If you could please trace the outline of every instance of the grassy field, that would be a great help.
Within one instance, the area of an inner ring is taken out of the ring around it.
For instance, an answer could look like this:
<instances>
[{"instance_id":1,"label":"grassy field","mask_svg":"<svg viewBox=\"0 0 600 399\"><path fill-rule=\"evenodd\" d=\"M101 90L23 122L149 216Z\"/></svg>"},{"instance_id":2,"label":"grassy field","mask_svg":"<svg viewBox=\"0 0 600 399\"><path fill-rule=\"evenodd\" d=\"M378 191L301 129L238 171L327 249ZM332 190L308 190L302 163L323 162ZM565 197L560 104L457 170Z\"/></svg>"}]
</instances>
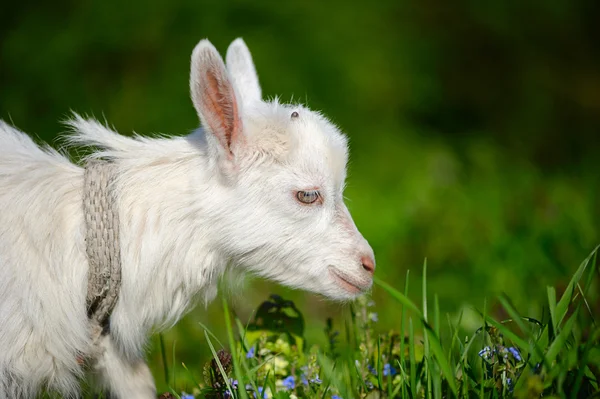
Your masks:
<instances>
[{"instance_id":1,"label":"grassy field","mask_svg":"<svg viewBox=\"0 0 600 399\"><path fill-rule=\"evenodd\" d=\"M578 264L600 241L600 136L600 31L598 1L489 2L420 0L337 3L284 2L139 0L91 2L33 0L0 4L0 15L7 16L0 25L0 117L41 141L60 148L63 121L70 110L104 119L120 133L184 135L199 125L188 91L190 53L200 38L209 38L222 54L235 37L243 37L251 50L265 98L300 101L330 117L350 138L350 163L345 196L355 222L374 249L377 261L376 277L404 295L394 295L377 283L367 304L342 305L258 279L249 281L241 291L224 286L215 302L198 307L173 328L151 338L148 349L149 362L160 391L190 392L213 385L220 374L204 377L204 366L213 357L208 338L216 350L231 350L228 334L245 337L243 349L234 345L239 384L276 391L286 378L296 396L336 395L348 399L370 390L370 397L392 393L408 396L422 393L484 396L543 391L571 397L588 395L595 386L594 378L598 356L592 346L598 339L592 315L599 314L598 274L590 262L580 284L588 303L578 290L565 296ZM303 318L302 351L277 333L261 338L253 324L258 307L272 293L292 301ZM288 363L282 372L258 366L279 356ZM569 309L561 323L551 317L563 297ZM483 324L482 312L496 321L515 320L501 325ZM231 318L223 318L223 298L227 301ZM435 354L438 338L446 361ZM556 363L542 361L551 349ZM422 274L424 257L427 261L427 278ZM515 310L533 319L515 318ZM397 298L411 298L416 308ZM310 383L318 373L322 384ZM255 357L244 357L253 346ZM497 350L507 349L507 360ZM289 354L275 355L289 347ZM310 384L303 385L302 372Z\"/></svg>"},{"instance_id":2,"label":"grassy field","mask_svg":"<svg viewBox=\"0 0 600 399\"><path fill-rule=\"evenodd\" d=\"M591 398L600 395L600 331L589 303L597 298L597 248L579 267L562 293L550 286L546 287L547 297L542 319L535 319L520 313L505 295L497 299L510 318L497 320L490 316L485 302L469 310L478 316L480 326L472 332L461 328L462 311L456 320L440 311L440 297L427 295L427 263L423 267L423 303L419 306L408 298L410 275L406 275L404 290L398 290L377 277L376 286L396 302L395 329L383 334L379 327L378 305L366 296L353 303L343 325L335 326L329 321L324 332L328 345L307 347L304 335L304 318L294 303L275 295L261 305L248 325L232 317L226 299L222 303L228 339L215 336L207 329L204 334L214 358L200 370L191 369L167 355L168 349L162 346L164 382L170 389L162 397L193 398L372 398L525 397Z\"/></svg>"}]
</instances>

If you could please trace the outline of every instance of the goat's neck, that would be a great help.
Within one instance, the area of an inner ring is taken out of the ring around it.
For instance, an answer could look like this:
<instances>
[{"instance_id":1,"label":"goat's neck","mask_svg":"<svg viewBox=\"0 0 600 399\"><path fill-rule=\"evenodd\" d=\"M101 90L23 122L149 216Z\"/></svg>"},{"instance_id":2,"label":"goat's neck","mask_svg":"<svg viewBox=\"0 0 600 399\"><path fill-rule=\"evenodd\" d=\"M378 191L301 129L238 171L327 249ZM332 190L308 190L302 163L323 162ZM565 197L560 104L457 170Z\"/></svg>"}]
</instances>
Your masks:
<instances>
[{"instance_id":1,"label":"goat's neck","mask_svg":"<svg viewBox=\"0 0 600 399\"><path fill-rule=\"evenodd\" d=\"M121 296L114 313L111 322L127 348L138 352L142 349L139 335L145 335L151 330L168 328L180 319L185 312L200 298L207 302L214 298L218 279L224 272L228 259L221 252L211 234L211 209L218 205L221 188L217 179L211 177L209 163L201 154L186 156L165 154L165 156L129 164L123 161L117 182L121 228L122 282Z\"/></svg>"}]
</instances>

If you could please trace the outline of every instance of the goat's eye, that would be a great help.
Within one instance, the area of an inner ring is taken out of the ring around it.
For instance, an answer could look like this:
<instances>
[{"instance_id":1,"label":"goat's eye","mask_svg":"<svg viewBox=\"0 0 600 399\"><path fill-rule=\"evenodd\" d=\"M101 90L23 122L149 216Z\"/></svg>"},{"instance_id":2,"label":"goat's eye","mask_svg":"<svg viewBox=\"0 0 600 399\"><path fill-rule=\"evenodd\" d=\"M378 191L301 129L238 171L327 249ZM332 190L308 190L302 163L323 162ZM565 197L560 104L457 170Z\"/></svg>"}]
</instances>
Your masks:
<instances>
[{"instance_id":1,"label":"goat's eye","mask_svg":"<svg viewBox=\"0 0 600 399\"><path fill-rule=\"evenodd\" d=\"M296 195L296 198L301 202L306 204L310 204L314 203L318 200L320 199L320 194L318 190L312 190L308 191L298 191Z\"/></svg>"}]
</instances>

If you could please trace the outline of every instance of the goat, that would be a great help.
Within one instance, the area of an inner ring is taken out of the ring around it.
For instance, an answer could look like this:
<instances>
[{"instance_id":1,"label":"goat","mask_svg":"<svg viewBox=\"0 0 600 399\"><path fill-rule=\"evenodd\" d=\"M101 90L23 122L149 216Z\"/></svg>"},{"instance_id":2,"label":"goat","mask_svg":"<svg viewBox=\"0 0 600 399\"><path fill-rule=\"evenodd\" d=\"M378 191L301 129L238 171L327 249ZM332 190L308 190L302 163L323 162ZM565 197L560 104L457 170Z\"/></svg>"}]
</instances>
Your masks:
<instances>
[{"instance_id":1,"label":"goat","mask_svg":"<svg viewBox=\"0 0 600 399\"><path fill-rule=\"evenodd\" d=\"M349 300L370 288L375 267L374 253L355 225L342 199L348 154L346 137L327 118L300 105L281 104L278 100L263 101L256 71L249 51L242 39L236 39L227 50L226 64L209 40L200 41L191 55L190 94L202 126L186 137L124 137L94 120L74 115L70 122L72 143L97 149L89 158L110 160L116 169L113 185L120 228L121 284L107 330L96 340L92 340L86 306L88 271L85 218L82 205L84 169L50 147L39 147L25 134L0 120L0 398L30 398L44 389L69 397L81 396L80 379L90 377L98 387L119 398L150 398L156 396L154 381L144 359L145 343L152 332L171 327L198 301L208 302L216 296L218 279L229 269L243 270L292 287L304 289L338 300Z\"/></svg>"}]
</instances>

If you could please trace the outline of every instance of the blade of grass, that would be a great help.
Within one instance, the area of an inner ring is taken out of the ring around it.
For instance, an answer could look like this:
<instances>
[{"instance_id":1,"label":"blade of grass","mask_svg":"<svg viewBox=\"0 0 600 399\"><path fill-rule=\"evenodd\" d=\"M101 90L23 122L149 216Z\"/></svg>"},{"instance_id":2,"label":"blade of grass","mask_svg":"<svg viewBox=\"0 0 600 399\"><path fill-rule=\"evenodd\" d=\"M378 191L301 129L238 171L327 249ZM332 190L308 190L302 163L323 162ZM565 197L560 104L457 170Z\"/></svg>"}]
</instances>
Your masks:
<instances>
[{"instance_id":1,"label":"blade of grass","mask_svg":"<svg viewBox=\"0 0 600 399\"><path fill-rule=\"evenodd\" d=\"M437 294L435 294L434 297L434 330L437 336L440 337L440 316L439 299Z\"/></svg>"},{"instance_id":2,"label":"blade of grass","mask_svg":"<svg viewBox=\"0 0 600 399\"><path fill-rule=\"evenodd\" d=\"M193 374L187 367L185 364L185 363L182 362L182 366L183 368L188 374L192 381L196 386L196 387L200 388L200 384L198 382L195 378Z\"/></svg>"},{"instance_id":3,"label":"blade of grass","mask_svg":"<svg viewBox=\"0 0 600 399\"><path fill-rule=\"evenodd\" d=\"M397 290L387 283L375 276L373 281L379 286L389 293L393 298L397 300L404 305L413 312L421 319L423 319L423 314L413 302L406 296Z\"/></svg>"},{"instance_id":4,"label":"blade of grass","mask_svg":"<svg viewBox=\"0 0 600 399\"><path fill-rule=\"evenodd\" d=\"M358 365L357 365L355 361L354 365L354 369L358 378L358 379L363 389L364 387L365 392L368 392L368 390L365 380L361 374L361 372Z\"/></svg>"},{"instance_id":5,"label":"blade of grass","mask_svg":"<svg viewBox=\"0 0 600 399\"><path fill-rule=\"evenodd\" d=\"M450 314L446 312L447 320L449 325L450 331L452 337L448 355L450 362L452 361L452 353L454 349L455 343L456 341L459 346L460 351L461 342L458 338L458 335L464 312L462 309L459 314L458 320L455 327L453 326L450 318Z\"/></svg>"},{"instance_id":6,"label":"blade of grass","mask_svg":"<svg viewBox=\"0 0 600 399\"><path fill-rule=\"evenodd\" d=\"M239 397L243 399L249 398L246 392L242 373L240 368L238 354L236 348L233 329L231 322L231 318L227 299L223 296L222 300L223 304L224 315L227 333L231 352L233 361L234 373L235 376L238 381L238 389ZM224 378L227 380L227 376L225 374ZM227 381L230 392L229 382Z\"/></svg>"},{"instance_id":7,"label":"blade of grass","mask_svg":"<svg viewBox=\"0 0 600 399\"><path fill-rule=\"evenodd\" d=\"M257 391L257 386L255 382L255 378L253 378L253 373L252 373L248 364L248 360L244 355L239 358L246 376L247 376L254 391ZM246 327L244 327L239 319L235 317L236 327L237 325L239 335L242 337L241 340L242 345L244 345L244 350L246 350L245 345L245 337L248 325L250 321L246 324ZM238 391L239 389L239 385L240 381L237 376L237 374L235 374L238 381Z\"/></svg>"},{"instance_id":8,"label":"blade of grass","mask_svg":"<svg viewBox=\"0 0 600 399\"><path fill-rule=\"evenodd\" d=\"M231 396L231 397L235 397L229 381L229 379L218 357L217 352L216 352L207 332L206 330L205 333L205 337L209 346L210 349L216 362L220 372L226 384L228 390ZM233 359L236 356L232 356Z\"/></svg>"},{"instance_id":9,"label":"blade of grass","mask_svg":"<svg viewBox=\"0 0 600 399\"><path fill-rule=\"evenodd\" d=\"M427 388L426 393L426 397L431 398L432 396L432 380L430 374L431 364L429 338L429 334L425 333L424 336L424 361L426 385ZM422 287L423 305L423 320L425 326L428 322L428 315L427 292L427 260L425 257L423 266Z\"/></svg>"},{"instance_id":10,"label":"blade of grass","mask_svg":"<svg viewBox=\"0 0 600 399\"><path fill-rule=\"evenodd\" d=\"M550 345L546 353L547 364L550 365L552 364L567 341L568 336L570 335L576 320L579 311L579 307L572 316L565 322L564 326L561 331L556 338Z\"/></svg>"},{"instance_id":11,"label":"blade of grass","mask_svg":"<svg viewBox=\"0 0 600 399\"><path fill-rule=\"evenodd\" d=\"M404 369L406 364L404 348L405 344L406 332L405 334L406 318L405 307L404 303L401 303L401 330L400 353L400 359L401 365ZM404 294L406 298L408 296L409 278L409 270L407 270L405 282ZM401 383L402 385L406 384L404 378Z\"/></svg>"},{"instance_id":12,"label":"blade of grass","mask_svg":"<svg viewBox=\"0 0 600 399\"><path fill-rule=\"evenodd\" d=\"M414 337L414 329L412 319L412 317L409 317L409 352L410 374L410 383L411 397L416 399L417 395L416 366L415 346Z\"/></svg>"},{"instance_id":13,"label":"blade of grass","mask_svg":"<svg viewBox=\"0 0 600 399\"><path fill-rule=\"evenodd\" d=\"M591 319L591 321L594 326L596 325L594 315L586 297L586 294L583 289L582 289L580 284L577 284L577 287L580 294L583 302L586 308Z\"/></svg>"},{"instance_id":14,"label":"blade of grass","mask_svg":"<svg viewBox=\"0 0 600 399\"><path fill-rule=\"evenodd\" d=\"M440 318L439 301L438 296L436 293L434 296L434 330L435 334L440 340L440 344L441 346L440 325ZM432 366L433 376L434 398L441 398L441 381L440 374L438 368L435 363Z\"/></svg>"},{"instance_id":15,"label":"blade of grass","mask_svg":"<svg viewBox=\"0 0 600 399\"><path fill-rule=\"evenodd\" d=\"M550 339L553 339L556 333L558 333L558 329L556 313L556 291L554 287L548 285L547 289L548 299L550 318L551 318L552 332L550 335Z\"/></svg>"},{"instance_id":16,"label":"blade of grass","mask_svg":"<svg viewBox=\"0 0 600 399\"><path fill-rule=\"evenodd\" d=\"M268 378L270 374L270 370L268 370L263 381L262 388L262 392L256 391L256 395L257 399L259 396L257 395L260 395L260 399L265 399L266 397L266 390Z\"/></svg>"},{"instance_id":17,"label":"blade of grass","mask_svg":"<svg viewBox=\"0 0 600 399\"><path fill-rule=\"evenodd\" d=\"M163 367L164 373L165 383L168 387L169 383L169 375L168 362L166 356L166 351L164 341L164 337L162 333L160 333L159 336L159 343L161 352L161 356Z\"/></svg>"},{"instance_id":18,"label":"blade of grass","mask_svg":"<svg viewBox=\"0 0 600 399\"><path fill-rule=\"evenodd\" d=\"M572 391L571 398L573 399L577 398L583 379L585 372L588 367L587 365L591 354L591 350L597 341L600 336L600 329L596 329L586 343L582 352L580 366L576 376L574 386Z\"/></svg>"},{"instance_id":19,"label":"blade of grass","mask_svg":"<svg viewBox=\"0 0 600 399\"><path fill-rule=\"evenodd\" d=\"M509 302L502 294L498 299L504 308L519 328L526 336L530 343L525 347L529 348L533 348L533 351L538 358L531 359L536 362L539 360L543 361L547 363L543 350L540 347L537 342L537 339L533 337L531 331L525 324L523 320L524 319Z\"/></svg>"},{"instance_id":20,"label":"blade of grass","mask_svg":"<svg viewBox=\"0 0 600 399\"><path fill-rule=\"evenodd\" d=\"M202 327L204 331L208 332L209 335L218 343L221 348L224 348L225 346L216 336L206 325L199 321L197 323Z\"/></svg>"},{"instance_id":21,"label":"blade of grass","mask_svg":"<svg viewBox=\"0 0 600 399\"><path fill-rule=\"evenodd\" d=\"M454 374L450 365L445 355L441 345L439 339L436 335L434 330L427 324L424 325L429 341L430 349L437 361L437 363L441 369L443 375L445 376L449 386L456 397L457 394L456 382Z\"/></svg>"},{"instance_id":22,"label":"blade of grass","mask_svg":"<svg viewBox=\"0 0 600 399\"><path fill-rule=\"evenodd\" d=\"M177 342L176 339L173 343L172 350L172 363L173 365L171 373L172 378L172 382L171 386L173 387L176 386L176 377L175 366L176 362L175 360L176 356L175 354L176 342Z\"/></svg>"},{"instance_id":23,"label":"blade of grass","mask_svg":"<svg viewBox=\"0 0 600 399\"><path fill-rule=\"evenodd\" d=\"M482 348L484 347L485 341L485 336L487 332L487 319L488 317L486 313L487 311L487 299L484 299L483 315L482 338ZM485 365L485 361L482 356L480 360L481 367L482 373L481 371L480 392L480 399L484 399L484 386L485 372L486 370Z\"/></svg>"},{"instance_id":24,"label":"blade of grass","mask_svg":"<svg viewBox=\"0 0 600 399\"><path fill-rule=\"evenodd\" d=\"M325 399L326 395L328 394L329 388L334 380L336 380L334 372L337 364L338 363L334 361L332 365L330 359L326 357L319 354L317 358L318 361L321 366L322 373L323 379L327 380L327 384L324 389L322 399Z\"/></svg>"},{"instance_id":25,"label":"blade of grass","mask_svg":"<svg viewBox=\"0 0 600 399\"><path fill-rule=\"evenodd\" d=\"M573 296L576 284L580 281L583 273L590 262L590 260L595 259L597 251L600 246L597 246L587 258L582 262L573 276L560 300L556 307L557 325L560 326L564 317L567 313L568 307L571 302L572 296Z\"/></svg>"},{"instance_id":26,"label":"blade of grass","mask_svg":"<svg viewBox=\"0 0 600 399\"><path fill-rule=\"evenodd\" d=\"M505 295L501 295L497 298L501 304L519 328L528 339L531 339L531 332L527 325L524 322L522 316L518 312L512 305L508 299Z\"/></svg>"},{"instance_id":27,"label":"blade of grass","mask_svg":"<svg viewBox=\"0 0 600 399\"><path fill-rule=\"evenodd\" d=\"M377 376L378 386L380 391L383 390L382 373L383 375L383 366L381 360L381 354L380 349L381 337L378 337L377 344L377 359L376 364Z\"/></svg>"}]
</instances>

